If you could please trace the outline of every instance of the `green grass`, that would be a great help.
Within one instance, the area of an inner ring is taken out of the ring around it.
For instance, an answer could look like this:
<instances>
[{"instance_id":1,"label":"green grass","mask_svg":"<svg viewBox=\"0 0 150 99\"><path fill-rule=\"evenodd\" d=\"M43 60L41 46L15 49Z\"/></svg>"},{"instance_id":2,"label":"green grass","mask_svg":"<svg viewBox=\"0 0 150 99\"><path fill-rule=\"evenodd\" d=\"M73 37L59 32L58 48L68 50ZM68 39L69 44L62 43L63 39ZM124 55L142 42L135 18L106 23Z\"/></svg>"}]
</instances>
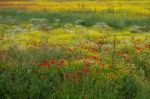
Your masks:
<instances>
[{"instance_id":1,"label":"green grass","mask_svg":"<svg viewBox=\"0 0 150 99\"><path fill-rule=\"evenodd\" d=\"M103 13L105 12L95 12L97 13L90 11L85 11L67 12L27 12L23 11L9 10L0 10L1 16L3 17L7 17L7 16L15 18L15 21L16 19L18 23L23 22L29 22L31 19L36 18L44 18L49 20L49 24L53 24L55 19L60 19L59 27L60 25L60 27L66 23L73 23L77 20L83 20L82 26L83 25L89 27L94 25L98 22L104 22L108 24L110 26L117 29L122 29L127 27L136 25L143 26L149 26L150 24L150 20L148 16L133 15L129 15L125 13L120 12L116 12L115 14L108 12L110 11Z\"/></svg>"},{"instance_id":2,"label":"green grass","mask_svg":"<svg viewBox=\"0 0 150 99\"><path fill-rule=\"evenodd\" d=\"M150 20L148 16L133 16L125 14L114 14L110 11L98 12L97 13L88 11L86 12L56 12L58 13L50 12L30 12L11 10L0 10L0 18L9 19L13 20L12 24L7 20L1 24L1 32L3 37L0 40L0 89L0 98L5 99L76 99L142 99L148 99L150 96L150 80L150 61L149 63L150 55L150 32L132 33L129 31L130 26L138 25L143 26L149 26ZM48 26L52 26L52 28L47 30L43 27L39 29L34 30L30 21L32 18L48 19ZM94 25L98 22L105 22L109 28L97 27ZM15 26L28 30L24 32L13 32ZM73 23L78 20L85 20L79 25ZM59 18L60 22L54 20ZM12 31L7 32L10 28ZM66 24L71 23L73 24Z\"/></svg>"}]
</instances>

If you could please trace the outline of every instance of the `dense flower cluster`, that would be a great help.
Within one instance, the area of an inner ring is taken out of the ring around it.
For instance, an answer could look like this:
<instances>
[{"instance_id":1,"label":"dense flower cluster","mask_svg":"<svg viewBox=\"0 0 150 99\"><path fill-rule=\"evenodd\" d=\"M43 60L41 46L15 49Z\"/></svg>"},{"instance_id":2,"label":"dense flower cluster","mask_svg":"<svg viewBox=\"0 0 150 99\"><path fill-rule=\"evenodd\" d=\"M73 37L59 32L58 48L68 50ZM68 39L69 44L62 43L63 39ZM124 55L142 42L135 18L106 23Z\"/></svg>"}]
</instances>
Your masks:
<instances>
[{"instance_id":1,"label":"dense flower cluster","mask_svg":"<svg viewBox=\"0 0 150 99\"><path fill-rule=\"evenodd\" d=\"M62 60L46 60L40 63L37 63L33 62L33 65L44 67L49 66L49 67L53 65L56 65L65 66L65 60L61 59Z\"/></svg>"}]
</instances>

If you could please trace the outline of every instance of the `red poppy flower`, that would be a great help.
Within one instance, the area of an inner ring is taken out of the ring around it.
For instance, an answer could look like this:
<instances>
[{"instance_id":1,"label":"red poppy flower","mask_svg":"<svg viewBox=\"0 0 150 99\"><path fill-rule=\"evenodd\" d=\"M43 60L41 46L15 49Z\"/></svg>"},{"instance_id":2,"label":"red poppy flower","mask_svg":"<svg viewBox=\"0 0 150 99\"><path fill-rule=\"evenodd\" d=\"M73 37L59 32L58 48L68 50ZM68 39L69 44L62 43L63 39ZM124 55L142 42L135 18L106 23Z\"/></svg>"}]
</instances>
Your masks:
<instances>
[{"instance_id":1,"label":"red poppy flower","mask_svg":"<svg viewBox=\"0 0 150 99\"><path fill-rule=\"evenodd\" d=\"M97 57L95 56L93 56L93 60L97 60Z\"/></svg>"},{"instance_id":2,"label":"red poppy flower","mask_svg":"<svg viewBox=\"0 0 150 99\"><path fill-rule=\"evenodd\" d=\"M48 61L45 61L40 64L38 65L43 67L48 66Z\"/></svg>"},{"instance_id":3,"label":"red poppy flower","mask_svg":"<svg viewBox=\"0 0 150 99\"><path fill-rule=\"evenodd\" d=\"M92 64L87 60L84 61L85 66L88 66Z\"/></svg>"},{"instance_id":4,"label":"red poppy flower","mask_svg":"<svg viewBox=\"0 0 150 99\"><path fill-rule=\"evenodd\" d=\"M64 65L64 60L60 60L58 65Z\"/></svg>"},{"instance_id":5,"label":"red poppy flower","mask_svg":"<svg viewBox=\"0 0 150 99\"><path fill-rule=\"evenodd\" d=\"M56 62L56 60L51 60L50 62L51 64L55 64Z\"/></svg>"},{"instance_id":6,"label":"red poppy flower","mask_svg":"<svg viewBox=\"0 0 150 99\"><path fill-rule=\"evenodd\" d=\"M95 49L91 51L94 53L96 53L98 51Z\"/></svg>"}]
</instances>

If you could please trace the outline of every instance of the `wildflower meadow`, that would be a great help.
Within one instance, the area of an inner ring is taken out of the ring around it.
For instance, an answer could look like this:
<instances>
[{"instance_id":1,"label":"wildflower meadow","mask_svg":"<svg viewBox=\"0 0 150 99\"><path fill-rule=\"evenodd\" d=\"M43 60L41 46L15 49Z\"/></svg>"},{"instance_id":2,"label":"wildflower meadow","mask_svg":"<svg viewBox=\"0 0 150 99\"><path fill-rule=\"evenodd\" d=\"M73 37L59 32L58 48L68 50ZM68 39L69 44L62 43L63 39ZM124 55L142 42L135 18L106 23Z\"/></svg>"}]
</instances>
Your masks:
<instances>
[{"instance_id":1,"label":"wildflower meadow","mask_svg":"<svg viewBox=\"0 0 150 99\"><path fill-rule=\"evenodd\" d=\"M21 0L23 1L15 0L0 0L0 99L150 99L150 10L150 0L70 0Z\"/></svg>"}]
</instances>

